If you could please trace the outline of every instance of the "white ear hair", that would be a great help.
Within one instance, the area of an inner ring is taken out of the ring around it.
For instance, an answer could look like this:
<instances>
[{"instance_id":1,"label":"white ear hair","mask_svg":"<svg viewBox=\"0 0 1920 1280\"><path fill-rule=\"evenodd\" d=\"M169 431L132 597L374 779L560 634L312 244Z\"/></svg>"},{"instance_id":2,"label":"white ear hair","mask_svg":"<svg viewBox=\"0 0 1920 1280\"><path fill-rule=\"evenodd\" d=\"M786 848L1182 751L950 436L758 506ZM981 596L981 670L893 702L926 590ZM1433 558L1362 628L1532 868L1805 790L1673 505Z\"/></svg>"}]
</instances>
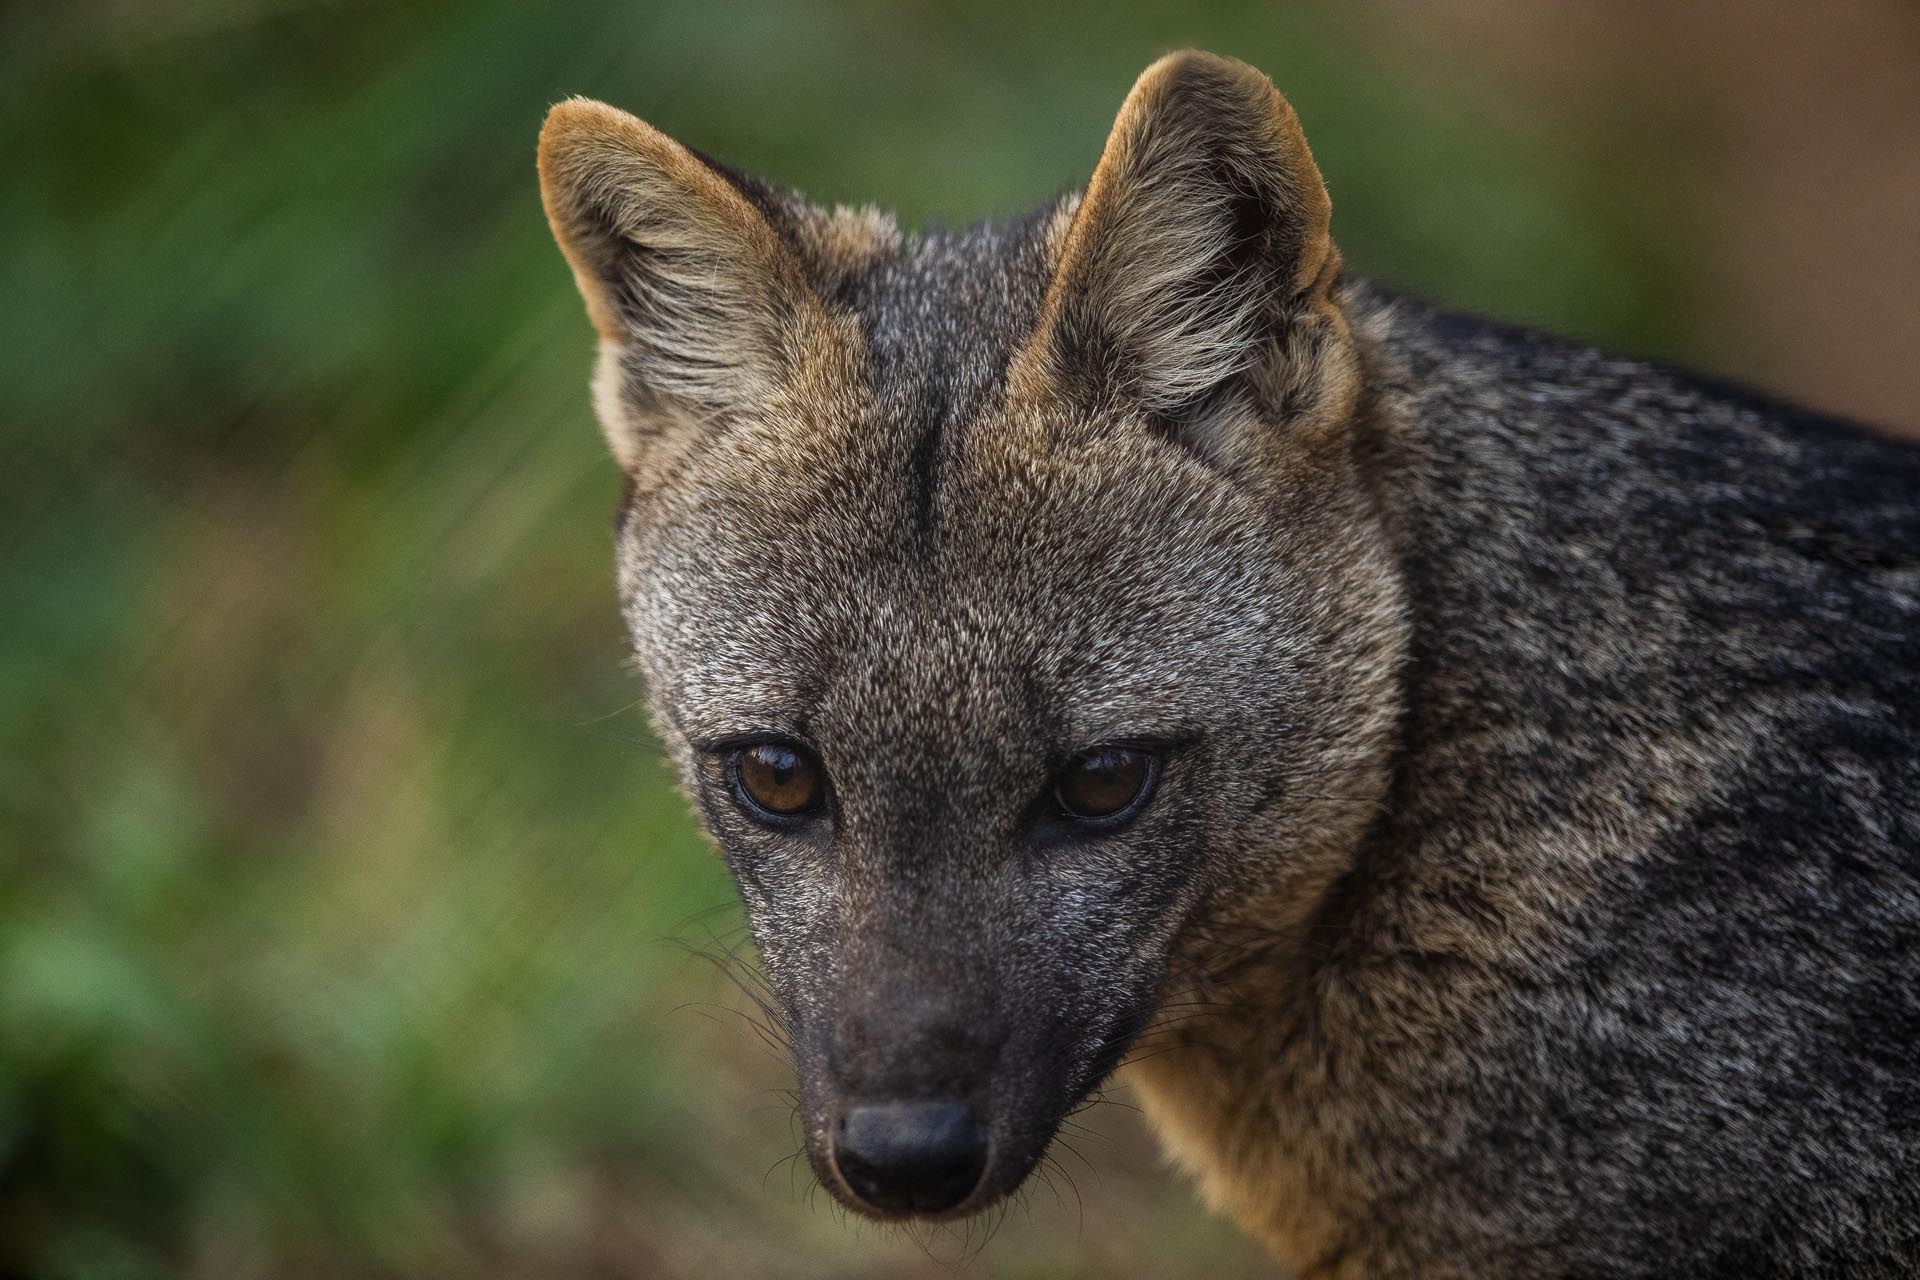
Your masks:
<instances>
[{"instance_id":1,"label":"white ear hair","mask_svg":"<svg viewBox=\"0 0 1920 1280\"><path fill-rule=\"evenodd\" d=\"M1043 361L1055 380L1092 380L1101 394L1122 393L1151 415L1200 413L1209 394L1242 374L1268 380L1262 364L1284 357L1289 316L1323 303L1338 260L1329 232L1330 204L1293 111L1263 75L1244 64L1195 51L1163 57L1141 76L1120 111L1092 181L1067 228L1030 359Z\"/></svg>"},{"instance_id":2,"label":"white ear hair","mask_svg":"<svg viewBox=\"0 0 1920 1280\"><path fill-rule=\"evenodd\" d=\"M604 104L576 98L553 107L540 136L539 167L547 217L603 340L594 387L596 406L615 457L628 469L638 465L649 437L674 424L711 422L764 400L779 380L794 331L816 304L798 263L758 210L725 178L681 145L638 119Z\"/></svg>"}]
</instances>

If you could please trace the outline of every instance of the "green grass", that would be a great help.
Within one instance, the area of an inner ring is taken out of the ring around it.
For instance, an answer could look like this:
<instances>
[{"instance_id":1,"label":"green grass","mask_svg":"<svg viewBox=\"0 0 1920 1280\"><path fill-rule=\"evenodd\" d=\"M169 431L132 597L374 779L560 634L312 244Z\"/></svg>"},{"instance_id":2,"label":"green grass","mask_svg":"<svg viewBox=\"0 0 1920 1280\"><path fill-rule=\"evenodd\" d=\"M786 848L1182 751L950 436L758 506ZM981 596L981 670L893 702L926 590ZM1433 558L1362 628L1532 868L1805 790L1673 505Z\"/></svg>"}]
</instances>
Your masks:
<instances>
[{"instance_id":1,"label":"green grass","mask_svg":"<svg viewBox=\"0 0 1920 1280\"><path fill-rule=\"evenodd\" d=\"M0 93L8 180L0 188L0 422L0 1129L0 1272L50 1278L950 1274L979 1238L908 1239L847 1223L791 1164L784 1069L724 1007L727 989L669 939L739 939L729 884L682 808L641 722L611 599L606 525L616 488L586 406L590 335L541 219L530 161L543 108L571 92L603 96L718 154L829 199L891 203L913 224L1014 212L1084 179L1130 77L1167 46L1197 42L1256 61L1295 97L1327 174L1350 261L1442 299L1640 349L1687 350L1684 216L1654 181L1630 195L1608 187L1590 141L1516 124L1466 82L1413 81L1335 5L1178 7L911 3L276 4L263 0L148 5L101 3L16 8L0 19ZM1160 1167L1136 1117L1108 1108L1055 1192L1041 1185L969 1267L1000 1276L1260 1273L1260 1258Z\"/></svg>"}]
</instances>

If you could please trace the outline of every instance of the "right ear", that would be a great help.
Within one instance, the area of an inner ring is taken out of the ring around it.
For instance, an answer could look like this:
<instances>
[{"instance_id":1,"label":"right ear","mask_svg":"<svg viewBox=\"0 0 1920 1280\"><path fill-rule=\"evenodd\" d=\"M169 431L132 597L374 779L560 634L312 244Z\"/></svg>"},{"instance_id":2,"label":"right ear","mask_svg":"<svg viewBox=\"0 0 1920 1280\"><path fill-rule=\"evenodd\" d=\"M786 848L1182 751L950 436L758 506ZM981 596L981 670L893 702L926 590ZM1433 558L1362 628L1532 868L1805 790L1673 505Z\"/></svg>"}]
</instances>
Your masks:
<instances>
[{"instance_id":1,"label":"right ear","mask_svg":"<svg viewBox=\"0 0 1920 1280\"><path fill-rule=\"evenodd\" d=\"M601 342L601 364L594 383L596 409L615 458L630 475L640 470L664 435L729 418L767 398L787 373L803 327L820 309L799 263L759 210L732 183L682 145L624 111L577 97L551 108L539 138L538 165L543 203L553 234L569 264Z\"/></svg>"},{"instance_id":2,"label":"right ear","mask_svg":"<svg viewBox=\"0 0 1920 1280\"><path fill-rule=\"evenodd\" d=\"M1121 108L1091 182L1067 224L1034 335L1016 359L1011 382L1024 395L1065 394L1084 403L1123 399L1154 417L1202 455L1225 459L1267 438L1276 424L1339 421L1347 412L1355 382L1347 325L1334 297L1340 259L1331 238L1329 199L1294 111L1264 75L1243 63L1194 50L1164 56L1142 74Z\"/></svg>"}]
</instances>

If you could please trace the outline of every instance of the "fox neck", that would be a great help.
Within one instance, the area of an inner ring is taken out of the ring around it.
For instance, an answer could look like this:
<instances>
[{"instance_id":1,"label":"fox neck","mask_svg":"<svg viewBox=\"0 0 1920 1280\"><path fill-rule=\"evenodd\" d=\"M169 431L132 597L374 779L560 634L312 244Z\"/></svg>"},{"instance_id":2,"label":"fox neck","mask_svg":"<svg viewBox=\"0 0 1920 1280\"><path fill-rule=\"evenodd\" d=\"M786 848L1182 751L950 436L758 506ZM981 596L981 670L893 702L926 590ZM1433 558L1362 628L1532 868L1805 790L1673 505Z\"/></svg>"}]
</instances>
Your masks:
<instances>
[{"instance_id":1,"label":"fox neck","mask_svg":"<svg viewBox=\"0 0 1920 1280\"><path fill-rule=\"evenodd\" d=\"M1382 890L1370 850L1384 840L1402 754L1403 674L1409 644L1399 505L1419 482L1406 459L1419 456L1387 405L1364 392L1355 428L1352 529L1361 531L1357 545L1342 549L1349 576L1334 588L1344 617L1365 619L1343 642L1349 670L1363 673L1350 688L1346 737L1289 828L1301 834L1251 860L1258 874L1216 894L1174 958L1160 1010L1123 1069L1171 1160L1195 1178L1207 1203L1264 1244L1302 1278L1367 1273L1392 1245L1366 1228L1364 1170L1381 1082L1363 1081L1368 1057L1354 1041L1365 1006L1365 963L1351 923ZM1384 328L1351 293L1347 299L1363 370L1384 365ZM1244 833L1250 846L1262 843L1261 833Z\"/></svg>"},{"instance_id":2,"label":"fox neck","mask_svg":"<svg viewBox=\"0 0 1920 1280\"><path fill-rule=\"evenodd\" d=\"M1370 1274L1386 1242L1361 1225L1364 1252L1356 1254L1356 1228L1367 1221L1364 1173L1377 1101L1388 1082L1366 1080L1365 1046L1355 1040L1366 999L1358 969L1328 956L1328 934L1341 934L1358 875L1331 870L1356 865L1366 835L1349 830L1344 859L1332 847L1321 851L1318 892L1308 886L1309 871L1282 876L1238 910L1200 927L1180 957L1160 1010L1123 1070L1169 1158L1196 1181L1206 1203L1263 1244L1301 1278Z\"/></svg>"}]
</instances>

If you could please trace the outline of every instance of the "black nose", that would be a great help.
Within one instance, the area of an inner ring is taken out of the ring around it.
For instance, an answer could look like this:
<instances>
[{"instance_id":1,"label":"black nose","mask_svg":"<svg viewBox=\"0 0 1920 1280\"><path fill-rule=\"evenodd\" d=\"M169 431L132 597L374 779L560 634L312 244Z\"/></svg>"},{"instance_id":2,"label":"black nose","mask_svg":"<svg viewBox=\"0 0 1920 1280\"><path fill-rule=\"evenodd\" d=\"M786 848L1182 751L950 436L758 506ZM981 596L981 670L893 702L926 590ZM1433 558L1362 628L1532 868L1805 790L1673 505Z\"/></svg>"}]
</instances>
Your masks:
<instances>
[{"instance_id":1,"label":"black nose","mask_svg":"<svg viewBox=\"0 0 1920 1280\"><path fill-rule=\"evenodd\" d=\"M846 1183L861 1200L886 1213L935 1213L960 1204L977 1185L987 1162L989 1139L973 1107L964 1102L904 1101L850 1105L840 1116L834 1132L834 1161Z\"/></svg>"}]
</instances>

